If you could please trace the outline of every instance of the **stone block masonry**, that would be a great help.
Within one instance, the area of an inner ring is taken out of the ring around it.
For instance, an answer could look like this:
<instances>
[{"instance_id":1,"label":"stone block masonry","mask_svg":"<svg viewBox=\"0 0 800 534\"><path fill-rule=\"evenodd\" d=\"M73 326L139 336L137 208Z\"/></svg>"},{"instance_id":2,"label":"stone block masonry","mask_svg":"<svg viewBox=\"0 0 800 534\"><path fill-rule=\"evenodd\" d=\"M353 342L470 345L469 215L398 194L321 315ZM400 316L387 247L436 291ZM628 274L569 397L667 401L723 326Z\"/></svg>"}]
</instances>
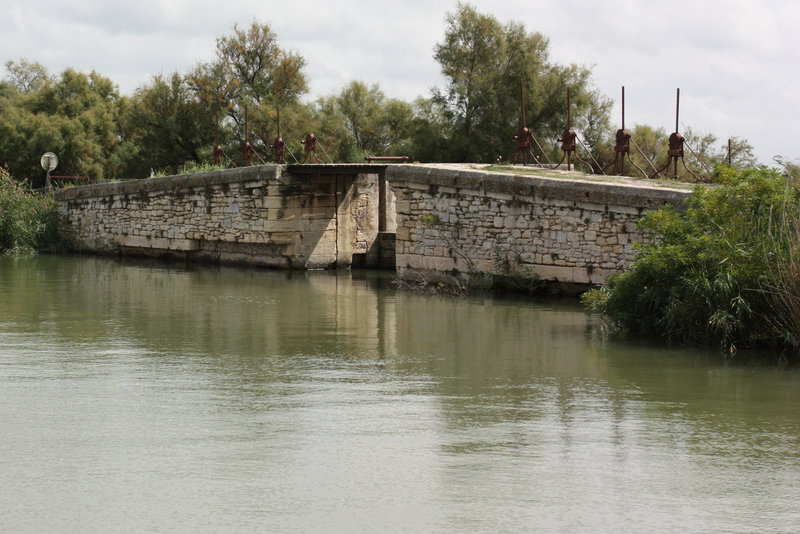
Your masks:
<instances>
[{"instance_id":1,"label":"stone block masonry","mask_svg":"<svg viewBox=\"0 0 800 534\"><path fill-rule=\"evenodd\" d=\"M61 232L77 249L103 254L127 254L177 257L191 260L245 264L268 267L312 269L351 265L354 255L374 256L372 263L377 264L376 242L378 234L378 175L375 168L352 166L346 168L315 166L293 174L284 166L267 165L177 176L136 180L66 189L56 192Z\"/></svg>"},{"instance_id":2,"label":"stone block masonry","mask_svg":"<svg viewBox=\"0 0 800 534\"><path fill-rule=\"evenodd\" d=\"M56 192L61 233L79 249L102 254L136 254L292 269L312 269L353 266L396 268L399 277L455 277L461 280L490 274L531 276L564 283L602 284L610 275L628 270L635 256L633 244L644 239L636 227L644 212L670 203L680 209L691 191L644 184L589 181L574 173L557 173L559 177L504 174L453 165L391 165L339 164L335 165L269 165L70 188Z\"/></svg>"},{"instance_id":3,"label":"stone block masonry","mask_svg":"<svg viewBox=\"0 0 800 534\"><path fill-rule=\"evenodd\" d=\"M454 277L462 281L473 276L491 274L536 275L544 280L581 284L603 284L609 275L622 272L629 268L636 254L632 244L644 238L637 229L637 223L645 211L670 204L680 209L691 191L647 185L586 181L567 173L561 178L501 174L454 167L401 165L387 167L386 178L396 196L396 268L400 278L439 277Z\"/></svg>"}]
</instances>

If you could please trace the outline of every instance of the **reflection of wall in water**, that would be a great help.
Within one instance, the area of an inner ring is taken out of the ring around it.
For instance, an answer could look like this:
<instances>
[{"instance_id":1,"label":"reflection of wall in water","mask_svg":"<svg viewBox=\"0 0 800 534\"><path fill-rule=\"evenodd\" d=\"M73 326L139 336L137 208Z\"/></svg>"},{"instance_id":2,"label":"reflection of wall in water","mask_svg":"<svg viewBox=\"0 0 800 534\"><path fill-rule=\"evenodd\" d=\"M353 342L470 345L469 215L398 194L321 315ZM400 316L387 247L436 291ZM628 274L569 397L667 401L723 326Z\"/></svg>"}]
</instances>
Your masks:
<instances>
[{"instance_id":1,"label":"reflection of wall in water","mask_svg":"<svg viewBox=\"0 0 800 534\"><path fill-rule=\"evenodd\" d=\"M162 264L145 266L106 260L69 262L68 282L61 286L65 300L71 302L86 315L104 319L106 327L127 329L126 336L157 347L159 351L171 350L177 353L252 358L306 354L376 354L378 349L376 295L369 284L351 280L349 273L275 271L204 267L192 268L175 268Z\"/></svg>"}]
</instances>

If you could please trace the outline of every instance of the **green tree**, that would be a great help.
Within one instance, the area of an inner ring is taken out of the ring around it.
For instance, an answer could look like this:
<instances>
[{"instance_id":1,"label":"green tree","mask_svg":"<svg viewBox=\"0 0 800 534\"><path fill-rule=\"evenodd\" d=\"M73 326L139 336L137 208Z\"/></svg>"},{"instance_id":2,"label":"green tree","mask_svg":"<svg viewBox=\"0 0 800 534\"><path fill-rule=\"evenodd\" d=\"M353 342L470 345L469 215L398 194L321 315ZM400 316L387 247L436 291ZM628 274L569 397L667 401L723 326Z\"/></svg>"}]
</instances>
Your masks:
<instances>
[{"instance_id":1,"label":"green tree","mask_svg":"<svg viewBox=\"0 0 800 534\"><path fill-rule=\"evenodd\" d=\"M40 90L53 81L46 67L37 62L31 62L23 58L18 61L9 60L4 64L8 75L8 83L21 93L27 93Z\"/></svg>"},{"instance_id":2,"label":"green tree","mask_svg":"<svg viewBox=\"0 0 800 534\"><path fill-rule=\"evenodd\" d=\"M363 153L358 150L353 132L349 129L347 124L348 120L341 109L338 95L329 95L318 99L310 106L310 120L305 124L317 137L328 155L334 162L353 162L363 158ZM304 149L301 147L296 155L300 159Z\"/></svg>"},{"instance_id":3,"label":"green tree","mask_svg":"<svg viewBox=\"0 0 800 534\"><path fill-rule=\"evenodd\" d=\"M215 140L215 119L210 110L194 96L186 78L176 72L167 77L160 75L154 76L150 84L141 87L136 91L134 107L130 111L131 136L137 148L137 161L129 163L129 171L140 177L146 176L150 168L175 172L180 166L188 161L199 162L204 159L209 159Z\"/></svg>"},{"instance_id":4,"label":"green tree","mask_svg":"<svg viewBox=\"0 0 800 534\"><path fill-rule=\"evenodd\" d=\"M398 99L387 98L378 84L369 85L361 81L354 80L344 87L339 94L320 98L314 103L311 124L329 156L334 161L363 162L366 155L404 155L411 145L412 127L414 119L414 109L411 105Z\"/></svg>"},{"instance_id":5,"label":"green tree","mask_svg":"<svg viewBox=\"0 0 800 534\"><path fill-rule=\"evenodd\" d=\"M415 161L428 162L438 162L447 161L452 158L451 150L448 141L448 114L441 101L435 98L418 97L412 104L413 117L410 125L409 140L406 145L407 154Z\"/></svg>"},{"instance_id":6,"label":"green tree","mask_svg":"<svg viewBox=\"0 0 800 534\"><path fill-rule=\"evenodd\" d=\"M414 109L413 105L399 99L387 99L383 107L381 115L381 122L386 137L387 145L384 149L388 155L408 155L407 152L410 147L410 139L413 126L414 114Z\"/></svg>"},{"instance_id":7,"label":"green tree","mask_svg":"<svg viewBox=\"0 0 800 534\"><path fill-rule=\"evenodd\" d=\"M388 144L388 137L381 124L382 110L386 97L377 84L369 86L361 81L353 81L342 90L337 99L337 104L346 122L346 126L353 136L356 148L365 154L370 153L383 153Z\"/></svg>"},{"instance_id":8,"label":"green tree","mask_svg":"<svg viewBox=\"0 0 800 534\"><path fill-rule=\"evenodd\" d=\"M577 131L592 126L593 143L599 139L598 127L611 106L590 85L590 70L577 65L562 66L548 61L549 40L538 32L529 33L522 24L513 22L503 25L491 16L481 14L468 4L459 3L454 13L447 14L444 40L436 46L434 55L447 82L447 88L434 90L433 98L444 111L448 126L446 134L451 160L493 161L499 155L512 156L514 148L513 137L521 122L519 89L521 79L525 84L526 124L542 142L549 155L558 156L555 140L567 124L567 87L571 88L573 128Z\"/></svg>"},{"instance_id":9,"label":"green tree","mask_svg":"<svg viewBox=\"0 0 800 534\"><path fill-rule=\"evenodd\" d=\"M470 6L459 3L456 12L448 14L446 20L447 28L443 42L436 45L434 57L441 67L441 72L449 80L445 93L435 92L435 98L445 104L449 119L452 124L451 144L456 158L462 161L473 159L486 159L486 133L482 128L483 123L492 117L498 88L498 66L502 64L503 32L500 23L491 16L483 15Z\"/></svg>"},{"instance_id":10,"label":"green tree","mask_svg":"<svg viewBox=\"0 0 800 534\"><path fill-rule=\"evenodd\" d=\"M190 83L200 100L214 113L218 112L227 116L223 123L233 135L237 143L243 142L246 118L248 128L253 134L250 140L260 153L266 153L276 131L277 108L282 110L282 119L286 119L289 112L299 106L299 98L309 90L304 72L306 62L300 55L284 50L278 46L277 37L267 24L254 21L244 29L235 24L231 34L219 37L216 43L216 61L199 65L190 76Z\"/></svg>"},{"instance_id":11,"label":"green tree","mask_svg":"<svg viewBox=\"0 0 800 534\"><path fill-rule=\"evenodd\" d=\"M32 85L27 91L0 92L0 154L15 176L32 178L35 187L43 184L44 174L39 165L40 154L53 150L59 157L58 174L87 176L96 180L116 176L122 163L118 154L121 139L117 124L123 100L113 82L95 72L87 74L67 68L57 79Z\"/></svg>"}]
</instances>

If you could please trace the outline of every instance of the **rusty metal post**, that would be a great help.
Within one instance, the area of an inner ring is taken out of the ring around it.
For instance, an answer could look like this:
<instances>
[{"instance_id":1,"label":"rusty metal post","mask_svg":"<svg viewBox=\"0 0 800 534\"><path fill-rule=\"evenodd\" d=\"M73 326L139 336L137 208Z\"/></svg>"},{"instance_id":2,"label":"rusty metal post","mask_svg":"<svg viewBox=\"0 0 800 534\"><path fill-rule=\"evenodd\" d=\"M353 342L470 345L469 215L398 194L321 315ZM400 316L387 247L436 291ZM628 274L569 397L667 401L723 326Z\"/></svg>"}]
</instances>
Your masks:
<instances>
[{"instance_id":1,"label":"rusty metal post","mask_svg":"<svg viewBox=\"0 0 800 534\"><path fill-rule=\"evenodd\" d=\"M626 87L622 86L621 102L622 106L622 126L621 131L623 132L623 136L628 133L625 131L625 88ZM625 167L625 158L623 153L621 160L621 170L620 175L624 177ZM626 146L625 148L629 158L630 158L629 151L629 146L628 142L630 137L629 133L628 138L625 142ZM615 163L616 161L616 154L615 156Z\"/></svg>"},{"instance_id":2,"label":"rusty metal post","mask_svg":"<svg viewBox=\"0 0 800 534\"><path fill-rule=\"evenodd\" d=\"M732 168L732 141L729 137L728 142L728 149L727 156L728 166Z\"/></svg>"},{"instance_id":3,"label":"rusty metal post","mask_svg":"<svg viewBox=\"0 0 800 534\"><path fill-rule=\"evenodd\" d=\"M678 134L679 130L679 114L680 92L680 88L677 88L676 97L676 125L675 132L683 141L683 137ZM674 178L677 179L678 175L678 162L677 157L674 160ZM683 150L681 145L680 153L680 157L683 158Z\"/></svg>"},{"instance_id":4,"label":"rusty metal post","mask_svg":"<svg viewBox=\"0 0 800 534\"><path fill-rule=\"evenodd\" d=\"M517 154L515 162L517 164L521 158L523 162L523 166L527 166L527 160L528 154L531 150L531 146L530 133L526 126L526 117L524 91L524 82L522 78L520 78L520 90L521 112L520 128L514 138L517 142Z\"/></svg>"},{"instance_id":5,"label":"rusty metal post","mask_svg":"<svg viewBox=\"0 0 800 534\"><path fill-rule=\"evenodd\" d=\"M567 86L567 128L570 133L574 134L571 127L571 88ZM567 151L567 170L570 171L571 169L571 154L576 148L573 143L573 150Z\"/></svg>"},{"instance_id":6,"label":"rusty metal post","mask_svg":"<svg viewBox=\"0 0 800 534\"><path fill-rule=\"evenodd\" d=\"M625 176L625 160L626 156L631 164L647 179L647 174L634 162L630 155L631 134L625 128L625 87L622 86L621 96L622 114L622 127L616 132L615 137L616 142L615 147L615 157L613 162L603 169L605 170L614 165L614 172L621 176Z\"/></svg>"},{"instance_id":7,"label":"rusty metal post","mask_svg":"<svg viewBox=\"0 0 800 534\"><path fill-rule=\"evenodd\" d=\"M248 111L246 106L245 108L245 129L244 127L245 140L243 144L241 149L242 155L242 161L244 166L250 166L252 161L253 149L249 142L248 119Z\"/></svg>"},{"instance_id":8,"label":"rusty metal post","mask_svg":"<svg viewBox=\"0 0 800 534\"><path fill-rule=\"evenodd\" d=\"M577 135L571 127L571 88L567 87L567 128L562 132L561 136L556 140L561 143L561 149L564 153L560 162L554 168L559 167L566 158L567 162L567 170L571 172L571 160L573 153L577 160L589 167L591 173L595 172L593 168L588 162L581 159L577 154Z\"/></svg>"},{"instance_id":9,"label":"rusty metal post","mask_svg":"<svg viewBox=\"0 0 800 534\"><path fill-rule=\"evenodd\" d=\"M674 178L678 179L678 159L682 162L686 170L697 180L697 175L686 165L684 157L684 148L685 138L679 132L679 115L680 93L680 88L678 88L676 94L676 126L675 130L670 136L668 142L669 146L668 151L668 161L662 168L657 170L653 176L657 175L669 168L670 164L673 164L674 174Z\"/></svg>"},{"instance_id":10,"label":"rusty metal post","mask_svg":"<svg viewBox=\"0 0 800 534\"><path fill-rule=\"evenodd\" d=\"M220 142L219 119L219 113L216 113L216 143L213 150L213 160L215 165L220 165L224 152L221 146Z\"/></svg>"},{"instance_id":11,"label":"rusty metal post","mask_svg":"<svg viewBox=\"0 0 800 534\"><path fill-rule=\"evenodd\" d=\"M270 150L271 149L276 160L276 163L280 164L285 163L285 143L282 139L281 135L280 114L280 108L277 108L277 135L270 146Z\"/></svg>"},{"instance_id":12,"label":"rusty metal post","mask_svg":"<svg viewBox=\"0 0 800 534\"><path fill-rule=\"evenodd\" d=\"M386 232L387 224L387 182L384 169L378 172L378 233Z\"/></svg>"},{"instance_id":13,"label":"rusty metal post","mask_svg":"<svg viewBox=\"0 0 800 534\"><path fill-rule=\"evenodd\" d=\"M525 99L524 92L524 80L520 77L520 94L521 110L520 127L517 133L514 137L516 141L517 155L514 164L518 164L521 158L524 166L527 166L528 156L529 153L534 162L541 167L543 167L539 159L533 151L532 145L532 141L535 142L548 164L553 165L547 154L531 131L527 128L526 121Z\"/></svg>"}]
</instances>

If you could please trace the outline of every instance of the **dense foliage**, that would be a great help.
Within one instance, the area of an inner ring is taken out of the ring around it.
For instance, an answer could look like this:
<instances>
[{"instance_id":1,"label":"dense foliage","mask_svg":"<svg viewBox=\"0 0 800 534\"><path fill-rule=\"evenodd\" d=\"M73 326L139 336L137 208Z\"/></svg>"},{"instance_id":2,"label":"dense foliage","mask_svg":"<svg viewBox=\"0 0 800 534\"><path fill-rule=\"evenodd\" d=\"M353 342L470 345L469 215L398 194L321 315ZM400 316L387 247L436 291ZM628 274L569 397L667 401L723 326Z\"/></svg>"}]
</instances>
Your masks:
<instances>
[{"instance_id":1,"label":"dense foliage","mask_svg":"<svg viewBox=\"0 0 800 534\"><path fill-rule=\"evenodd\" d=\"M57 208L53 196L27 192L24 187L13 179L5 169L0 168L0 253L9 254L21 254L39 251L54 251L58 245L57 218Z\"/></svg>"},{"instance_id":2,"label":"dense foliage","mask_svg":"<svg viewBox=\"0 0 800 534\"><path fill-rule=\"evenodd\" d=\"M643 335L658 335L678 342L718 346L731 350L738 346L776 345L800 347L800 188L788 177L764 168L740 171L718 166L715 178L724 185L712 188L698 187L687 202L686 211L679 212L670 207L648 213L639 225L653 241L641 245L631 270L610 280L608 289L596 290L585 295L584 302L604 314L623 331Z\"/></svg>"},{"instance_id":3,"label":"dense foliage","mask_svg":"<svg viewBox=\"0 0 800 534\"><path fill-rule=\"evenodd\" d=\"M603 107L606 114L610 105L607 100L591 90L589 69L575 65L563 66L549 61L549 40L539 32L530 33L521 25L514 22L502 26L494 17L479 13L469 5L459 4L458 9L448 16L444 39L436 46L434 55L447 82L447 87L434 92L434 102L442 107L447 126L446 131L450 153L442 156L455 161L493 161L500 155L507 160L515 155L513 137L520 124L520 80L524 82L526 106L526 124L546 145L546 150L553 147L554 136L566 127L567 108L566 91L571 86L574 123L576 128L584 130L587 123L585 113L595 107Z\"/></svg>"}]
</instances>

